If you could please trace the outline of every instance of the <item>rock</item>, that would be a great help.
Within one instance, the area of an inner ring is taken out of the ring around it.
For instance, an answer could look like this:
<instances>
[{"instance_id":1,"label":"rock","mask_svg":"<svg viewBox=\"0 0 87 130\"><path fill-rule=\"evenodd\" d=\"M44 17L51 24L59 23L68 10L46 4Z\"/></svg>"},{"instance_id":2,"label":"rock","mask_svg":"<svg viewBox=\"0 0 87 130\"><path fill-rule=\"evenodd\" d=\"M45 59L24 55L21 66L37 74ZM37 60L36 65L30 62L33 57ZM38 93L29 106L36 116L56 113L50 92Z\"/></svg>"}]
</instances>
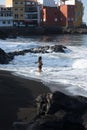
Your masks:
<instances>
[{"instance_id":1,"label":"rock","mask_svg":"<svg viewBox=\"0 0 87 130\"><path fill-rule=\"evenodd\" d=\"M49 101L50 99L50 107L48 107L48 110L46 108L44 113L40 113L37 115L36 113L36 117L30 122L26 124L26 128L23 130L87 130L87 98L80 96L69 96L64 94L60 92L54 92L53 94L51 93L49 94L50 96ZM47 99L43 101L46 102L42 104L48 105L46 104L48 103L47 101L48 97L47 96L48 94L44 94L37 96L36 102L42 103L41 102L43 96L44 100L45 98ZM19 130L17 126L15 126L16 130ZM21 127L22 128L24 128L23 124ZM47 112L45 111L47 110ZM41 109L42 111L42 108Z\"/></svg>"},{"instance_id":2,"label":"rock","mask_svg":"<svg viewBox=\"0 0 87 130\"><path fill-rule=\"evenodd\" d=\"M67 49L65 46L61 45L56 45L51 47L52 51L57 52L65 52L65 49Z\"/></svg>"},{"instance_id":3,"label":"rock","mask_svg":"<svg viewBox=\"0 0 87 130\"><path fill-rule=\"evenodd\" d=\"M9 62L10 61L14 58L10 56L4 51L4 50L0 48L0 64L8 64Z\"/></svg>"},{"instance_id":4,"label":"rock","mask_svg":"<svg viewBox=\"0 0 87 130\"><path fill-rule=\"evenodd\" d=\"M52 97L52 93L47 93L49 94L44 94L40 95L36 98L37 110L37 115L43 115L48 114L49 110L51 106Z\"/></svg>"},{"instance_id":5,"label":"rock","mask_svg":"<svg viewBox=\"0 0 87 130\"><path fill-rule=\"evenodd\" d=\"M50 105L48 113L43 115L37 116L37 118L33 120L31 124L29 125L27 130L49 130L47 129L52 130L59 130L57 129L62 130L87 130L87 98L79 96L69 96L64 94L60 92L55 92L52 94L51 103L51 107Z\"/></svg>"},{"instance_id":6,"label":"rock","mask_svg":"<svg viewBox=\"0 0 87 130\"><path fill-rule=\"evenodd\" d=\"M9 36L7 34L9 33L7 33L3 31L2 32L0 28L0 39L6 40L5 39Z\"/></svg>"},{"instance_id":7,"label":"rock","mask_svg":"<svg viewBox=\"0 0 87 130\"><path fill-rule=\"evenodd\" d=\"M7 53L12 56L21 55L23 55L27 53L50 53L55 52L60 53L58 52L65 53L66 53L66 50L70 50L68 48L62 45L55 45L53 46L42 46L35 48L31 48L20 51L11 52ZM49 50L50 50L50 51L49 52Z\"/></svg>"},{"instance_id":8,"label":"rock","mask_svg":"<svg viewBox=\"0 0 87 130\"><path fill-rule=\"evenodd\" d=\"M4 50L0 49L0 64L8 64L9 62L9 61L13 60L14 56L23 55L25 55L27 53L52 53L53 52L60 53L58 52L65 53L68 48L62 45L55 45L53 46L42 46L35 48L31 48L19 51L17 51L6 53Z\"/></svg>"}]
</instances>

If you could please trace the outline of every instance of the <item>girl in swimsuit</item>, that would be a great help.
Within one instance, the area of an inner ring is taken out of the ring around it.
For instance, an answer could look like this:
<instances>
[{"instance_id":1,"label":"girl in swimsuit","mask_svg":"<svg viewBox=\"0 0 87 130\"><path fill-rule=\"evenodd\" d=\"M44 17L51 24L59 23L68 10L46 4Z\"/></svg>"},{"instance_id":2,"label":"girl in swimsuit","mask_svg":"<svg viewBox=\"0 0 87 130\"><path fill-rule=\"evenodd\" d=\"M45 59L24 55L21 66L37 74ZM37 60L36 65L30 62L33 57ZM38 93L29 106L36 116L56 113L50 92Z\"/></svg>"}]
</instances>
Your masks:
<instances>
[{"instance_id":1,"label":"girl in swimsuit","mask_svg":"<svg viewBox=\"0 0 87 130\"><path fill-rule=\"evenodd\" d=\"M42 61L42 57L40 56L39 56L38 60L37 64L38 62L38 72L41 72L42 70L42 65L43 65Z\"/></svg>"}]
</instances>

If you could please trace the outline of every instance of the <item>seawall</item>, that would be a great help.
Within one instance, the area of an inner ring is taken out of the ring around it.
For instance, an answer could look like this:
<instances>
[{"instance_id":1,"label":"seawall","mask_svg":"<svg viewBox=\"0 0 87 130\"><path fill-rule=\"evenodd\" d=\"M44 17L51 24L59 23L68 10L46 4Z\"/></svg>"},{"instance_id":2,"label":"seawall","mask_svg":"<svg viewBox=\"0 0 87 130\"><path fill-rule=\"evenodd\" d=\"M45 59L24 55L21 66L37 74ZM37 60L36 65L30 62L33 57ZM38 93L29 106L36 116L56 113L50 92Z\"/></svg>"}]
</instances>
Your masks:
<instances>
[{"instance_id":1,"label":"seawall","mask_svg":"<svg viewBox=\"0 0 87 130\"><path fill-rule=\"evenodd\" d=\"M72 29L74 28L68 28L54 27L4 27L0 28L0 39L11 38L17 38L15 37L22 36L27 37L31 35L40 35L55 34L87 34L87 28L82 28L74 29L76 28Z\"/></svg>"}]
</instances>

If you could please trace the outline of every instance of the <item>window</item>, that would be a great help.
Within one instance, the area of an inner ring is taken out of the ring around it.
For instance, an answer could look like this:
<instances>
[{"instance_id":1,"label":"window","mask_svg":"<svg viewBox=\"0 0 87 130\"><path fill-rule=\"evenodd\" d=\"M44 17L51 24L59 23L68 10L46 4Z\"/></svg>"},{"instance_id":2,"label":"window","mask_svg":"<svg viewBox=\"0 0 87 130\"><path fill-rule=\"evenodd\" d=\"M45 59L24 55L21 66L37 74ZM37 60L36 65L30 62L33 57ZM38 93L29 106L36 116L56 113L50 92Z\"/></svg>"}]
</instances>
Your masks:
<instances>
[{"instance_id":1,"label":"window","mask_svg":"<svg viewBox=\"0 0 87 130\"><path fill-rule=\"evenodd\" d=\"M15 11L18 11L17 7L16 9L15 7Z\"/></svg>"},{"instance_id":2,"label":"window","mask_svg":"<svg viewBox=\"0 0 87 130\"><path fill-rule=\"evenodd\" d=\"M26 7L25 10L27 12L37 12L37 7Z\"/></svg>"},{"instance_id":3,"label":"window","mask_svg":"<svg viewBox=\"0 0 87 130\"><path fill-rule=\"evenodd\" d=\"M23 4L23 2L20 2L20 4Z\"/></svg>"},{"instance_id":4,"label":"window","mask_svg":"<svg viewBox=\"0 0 87 130\"><path fill-rule=\"evenodd\" d=\"M18 14L15 14L14 17L17 18L18 18Z\"/></svg>"},{"instance_id":5,"label":"window","mask_svg":"<svg viewBox=\"0 0 87 130\"><path fill-rule=\"evenodd\" d=\"M4 16L2 12L1 15L2 16Z\"/></svg>"},{"instance_id":6,"label":"window","mask_svg":"<svg viewBox=\"0 0 87 130\"><path fill-rule=\"evenodd\" d=\"M20 11L23 11L23 8L21 8Z\"/></svg>"},{"instance_id":7,"label":"window","mask_svg":"<svg viewBox=\"0 0 87 130\"><path fill-rule=\"evenodd\" d=\"M71 22L72 21L75 19L71 18Z\"/></svg>"},{"instance_id":8,"label":"window","mask_svg":"<svg viewBox=\"0 0 87 130\"><path fill-rule=\"evenodd\" d=\"M26 5L31 5L31 2L26 2Z\"/></svg>"},{"instance_id":9,"label":"window","mask_svg":"<svg viewBox=\"0 0 87 130\"><path fill-rule=\"evenodd\" d=\"M15 4L18 4L18 2L15 2Z\"/></svg>"},{"instance_id":10,"label":"window","mask_svg":"<svg viewBox=\"0 0 87 130\"><path fill-rule=\"evenodd\" d=\"M55 18L54 21L57 22L57 18Z\"/></svg>"},{"instance_id":11,"label":"window","mask_svg":"<svg viewBox=\"0 0 87 130\"><path fill-rule=\"evenodd\" d=\"M22 17L23 17L23 14L19 15Z\"/></svg>"},{"instance_id":12,"label":"window","mask_svg":"<svg viewBox=\"0 0 87 130\"><path fill-rule=\"evenodd\" d=\"M10 21L8 21L8 24L10 24Z\"/></svg>"},{"instance_id":13,"label":"window","mask_svg":"<svg viewBox=\"0 0 87 130\"><path fill-rule=\"evenodd\" d=\"M6 21L1 22L4 24L6 24Z\"/></svg>"},{"instance_id":14,"label":"window","mask_svg":"<svg viewBox=\"0 0 87 130\"><path fill-rule=\"evenodd\" d=\"M32 2L32 5L35 5L35 2Z\"/></svg>"}]
</instances>

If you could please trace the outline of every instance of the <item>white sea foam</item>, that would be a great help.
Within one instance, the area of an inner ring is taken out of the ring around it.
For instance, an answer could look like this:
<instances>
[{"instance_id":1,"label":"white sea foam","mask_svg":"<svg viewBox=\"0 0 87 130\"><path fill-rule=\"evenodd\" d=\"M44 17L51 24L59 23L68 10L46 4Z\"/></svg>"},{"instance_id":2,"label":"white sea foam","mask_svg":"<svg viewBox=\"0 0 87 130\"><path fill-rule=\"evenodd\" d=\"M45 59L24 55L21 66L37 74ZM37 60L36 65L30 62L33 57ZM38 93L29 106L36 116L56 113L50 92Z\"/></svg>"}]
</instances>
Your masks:
<instances>
[{"instance_id":1,"label":"white sea foam","mask_svg":"<svg viewBox=\"0 0 87 130\"><path fill-rule=\"evenodd\" d=\"M56 87L52 87L50 84L50 89L53 91L59 90L57 84L62 83L68 86L66 89L65 87L66 91L67 91L74 94L75 95L80 95L87 96L86 94L87 92L87 47L86 43L87 39L86 36L83 35L79 36L72 36L74 37L69 36L65 35L67 36L62 36L58 37L56 36L52 39L51 40L53 41L44 41L43 39L47 40L46 39L41 37L33 38L24 38L10 39L4 40L6 41L0 40L0 48L4 49L7 52L9 52L21 50L34 47L45 45L53 45L59 43L57 44L61 44L66 45L69 51L66 50L66 53L55 53L50 51L52 50L48 50L50 53L44 54L34 54L28 53L22 56L15 56L14 60L9 63L11 64L5 65L0 65L0 69L12 71L14 72L14 74L20 75L25 77L26 78L30 78L39 79L43 81L41 82L48 83L54 83ZM40 75L37 71L37 64L35 64L35 63L40 55L42 56L43 60L43 71Z\"/></svg>"}]
</instances>

